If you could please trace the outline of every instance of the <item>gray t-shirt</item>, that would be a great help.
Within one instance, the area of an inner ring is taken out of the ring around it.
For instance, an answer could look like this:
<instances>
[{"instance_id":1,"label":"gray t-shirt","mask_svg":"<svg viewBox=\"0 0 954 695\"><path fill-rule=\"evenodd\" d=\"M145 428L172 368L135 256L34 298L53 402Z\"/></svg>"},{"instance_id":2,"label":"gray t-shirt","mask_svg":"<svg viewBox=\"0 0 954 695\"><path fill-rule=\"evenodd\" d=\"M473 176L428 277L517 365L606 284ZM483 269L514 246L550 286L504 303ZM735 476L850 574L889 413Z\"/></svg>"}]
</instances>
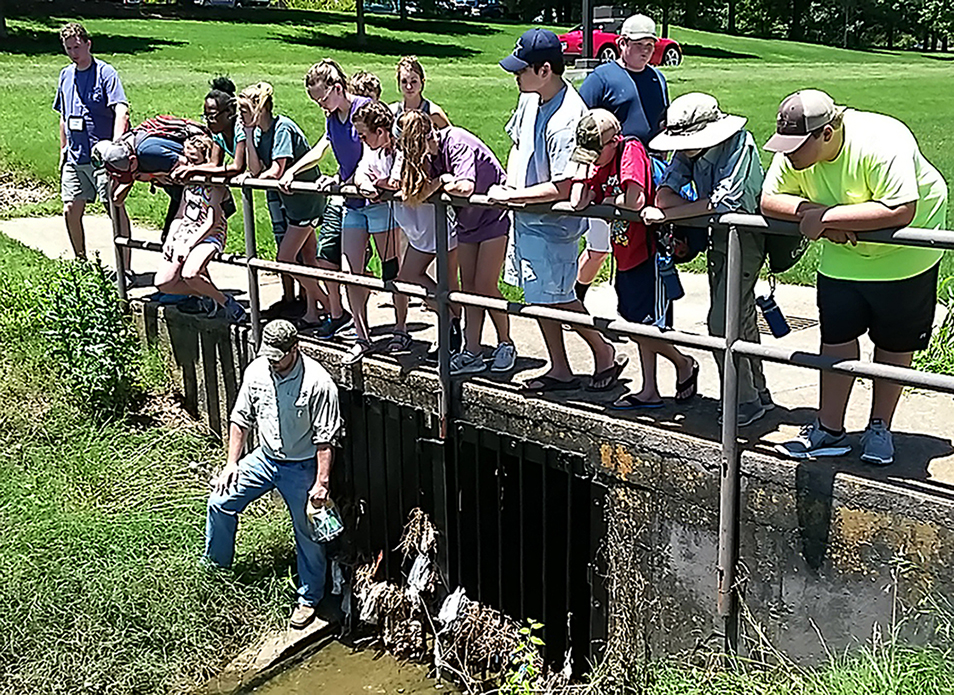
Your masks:
<instances>
[{"instance_id":1,"label":"gray t-shirt","mask_svg":"<svg viewBox=\"0 0 954 695\"><path fill-rule=\"evenodd\" d=\"M288 375L281 377L274 372L265 358L257 358L249 364L230 418L231 422L247 430L254 424L258 426L261 447L266 456L279 460L301 461L315 458L318 444L333 444L343 428L343 422L340 413L337 387L326 370L318 363L301 353L298 362Z\"/></svg>"}]
</instances>

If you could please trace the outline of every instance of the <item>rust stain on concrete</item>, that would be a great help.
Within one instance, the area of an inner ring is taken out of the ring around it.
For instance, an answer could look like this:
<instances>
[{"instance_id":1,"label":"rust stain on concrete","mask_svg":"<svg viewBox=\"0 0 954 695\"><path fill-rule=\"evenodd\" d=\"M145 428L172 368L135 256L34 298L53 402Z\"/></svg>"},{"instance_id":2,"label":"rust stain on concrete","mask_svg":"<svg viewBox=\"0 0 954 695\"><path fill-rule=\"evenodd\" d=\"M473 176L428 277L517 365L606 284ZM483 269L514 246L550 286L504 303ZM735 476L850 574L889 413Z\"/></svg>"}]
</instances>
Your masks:
<instances>
[{"instance_id":1,"label":"rust stain on concrete","mask_svg":"<svg viewBox=\"0 0 954 695\"><path fill-rule=\"evenodd\" d=\"M884 557L877 562L873 563L864 550L879 546L890 550L896 558L910 560L929 570L936 560L941 541L938 528L934 525L891 514L842 507L835 510L832 522L832 542L829 549L830 559L836 567L843 571L870 574L882 568Z\"/></svg>"},{"instance_id":2,"label":"rust stain on concrete","mask_svg":"<svg viewBox=\"0 0 954 695\"><path fill-rule=\"evenodd\" d=\"M632 474L636 467L632 454L625 449L620 445L615 445L604 443L600 445L600 452L601 462L604 468L612 471L621 478L625 479Z\"/></svg>"}]
</instances>

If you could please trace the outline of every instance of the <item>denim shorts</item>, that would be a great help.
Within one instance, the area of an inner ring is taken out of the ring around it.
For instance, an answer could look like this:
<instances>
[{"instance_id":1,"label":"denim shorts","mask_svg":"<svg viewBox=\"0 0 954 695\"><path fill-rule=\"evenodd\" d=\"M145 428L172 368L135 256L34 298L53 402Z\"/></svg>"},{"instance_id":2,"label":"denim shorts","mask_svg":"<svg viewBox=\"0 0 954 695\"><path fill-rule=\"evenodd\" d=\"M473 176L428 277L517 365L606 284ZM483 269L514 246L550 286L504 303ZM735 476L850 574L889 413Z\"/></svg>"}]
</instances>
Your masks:
<instances>
[{"instance_id":1,"label":"denim shorts","mask_svg":"<svg viewBox=\"0 0 954 695\"><path fill-rule=\"evenodd\" d=\"M525 301L529 304L551 305L568 303L576 300L575 285L577 274L578 241L555 241L531 234L522 233L517 235L514 242L514 254L520 287L524 289Z\"/></svg>"},{"instance_id":2,"label":"denim shorts","mask_svg":"<svg viewBox=\"0 0 954 695\"><path fill-rule=\"evenodd\" d=\"M390 203L376 203L359 208L347 208L342 225L343 234L347 234L348 230L357 229L364 231L372 235L387 232L396 227L393 211Z\"/></svg>"}]
</instances>

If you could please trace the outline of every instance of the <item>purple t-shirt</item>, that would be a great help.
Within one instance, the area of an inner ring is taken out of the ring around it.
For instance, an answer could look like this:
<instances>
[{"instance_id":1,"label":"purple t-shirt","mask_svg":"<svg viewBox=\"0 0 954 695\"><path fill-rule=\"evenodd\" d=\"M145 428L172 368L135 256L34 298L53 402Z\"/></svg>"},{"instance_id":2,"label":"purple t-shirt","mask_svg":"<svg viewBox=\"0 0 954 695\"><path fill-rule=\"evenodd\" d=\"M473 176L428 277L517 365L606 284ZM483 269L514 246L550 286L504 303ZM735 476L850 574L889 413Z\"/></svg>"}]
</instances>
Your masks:
<instances>
[{"instance_id":1,"label":"purple t-shirt","mask_svg":"<svg viewBox=\"0 0 954 695\"><path fill-rule=\"evenodd\" d=\"M112 66L94 58L87 70L77 70L75 63L63 68L60 74L53 109L59 113L64 123L67 137L67 161L74 164L85 164L90 162L91 148L101 140L110 140L113 136L115 114L114 108L117 103L128 103L118 74Z\"/></svg>"},{"instance_id":2,"label":"purple t-shirt","mask_svg":"<svg viewBox=\"0 0 954 695\"><path fill-rule=\"evenodd\" d=\"M451 126L437 132L439 152L432 162L432 176L436 178L446 172L460 179L474 181L474 194L485 194L490 187L505 182L505 172L489 147L473 134L462 128ZM477 243L509 234L510 217L503 210L479 207L456 208L456 231L460 243Z\"/></svg>"},{"instance_id":3,"label":"purple t-shirt","mask_svg":"<svg viewBox=\"0 0 954 695\"><path fill-rule=\"evenodd\" d=\"M352 178L362 155L363 145L353 124L353 115L359 107L371 101L370 97L354 96L347 119L343 123L336 112L326 119L326 133L336 159L338 163L340 180L344 183ZM350 208L358 208L364 206L366 201L362 199L347 199L345 205Z\"/></svg>"}]
</instances>

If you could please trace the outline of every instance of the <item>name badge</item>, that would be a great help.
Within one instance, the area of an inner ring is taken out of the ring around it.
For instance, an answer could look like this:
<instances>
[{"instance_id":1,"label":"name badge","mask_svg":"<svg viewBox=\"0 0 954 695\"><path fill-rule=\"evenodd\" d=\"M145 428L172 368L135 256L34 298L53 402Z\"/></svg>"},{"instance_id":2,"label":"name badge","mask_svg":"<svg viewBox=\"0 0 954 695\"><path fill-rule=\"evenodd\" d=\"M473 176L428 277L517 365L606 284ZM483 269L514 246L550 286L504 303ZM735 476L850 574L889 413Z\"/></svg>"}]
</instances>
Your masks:
<instances>
[{"instance_id":1,"label":"name badge","mask_svg":"<svg viewBox=\"0 0 954 695\"><path fill-rule=\"evenodd\" d=\"M84 118L80 117L69 117L67 123L69 131L76 132L83 132L85 129L85 122Z\"/></svg>"},{"instance_id":2,"label":"name badge","mask_svg":"<svg viewBox=\"0 0 954 695\"><path fill-rule=\"evenodd\" d=\"M185 217L191 221L195 222L199 220L201 213L200 209L196 206L190 206L192 205L186 207L185 213Z\"/></svg>"}]
</instances>

